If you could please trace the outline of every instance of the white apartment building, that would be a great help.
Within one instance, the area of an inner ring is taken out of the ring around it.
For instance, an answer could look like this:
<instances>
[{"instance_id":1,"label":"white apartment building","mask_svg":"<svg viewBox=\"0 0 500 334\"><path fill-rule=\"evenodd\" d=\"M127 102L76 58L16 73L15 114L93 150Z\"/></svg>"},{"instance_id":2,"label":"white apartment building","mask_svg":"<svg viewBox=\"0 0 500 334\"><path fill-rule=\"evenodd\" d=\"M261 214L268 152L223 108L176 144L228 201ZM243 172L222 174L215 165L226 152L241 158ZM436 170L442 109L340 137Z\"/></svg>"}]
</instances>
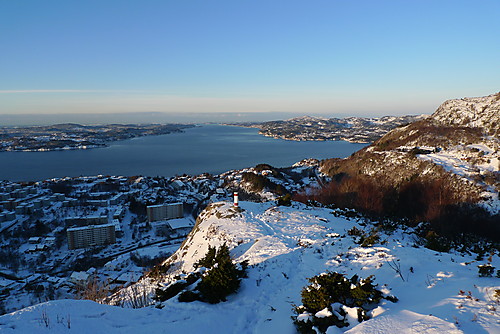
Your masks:
<instances>
[{"instance_id":1,"label":"white apartment building","mask_svg":"<svg viewBox=\"0 0 500 334\"><path fill-rule=\"evenodd\" d=\"M147 213L149 222L152 222L173 219L178 218L182 218L184 213L183 212L183 203L173 203L171 204L165 204L159 205L147 206Z\"/></svg>"},{"instance_id":2,"label":"white apartment building","mask_svg":"<svg viewBox=\"0 0 500 334\"><path fill-rule=\"evenodd\" d=\"M92 225L79 227L67 228L68 245L69 249L83 248L100 245L112 244L116 242L115 229L114 224L105 224L101 225Z\"/></svg>"}]
</instances>

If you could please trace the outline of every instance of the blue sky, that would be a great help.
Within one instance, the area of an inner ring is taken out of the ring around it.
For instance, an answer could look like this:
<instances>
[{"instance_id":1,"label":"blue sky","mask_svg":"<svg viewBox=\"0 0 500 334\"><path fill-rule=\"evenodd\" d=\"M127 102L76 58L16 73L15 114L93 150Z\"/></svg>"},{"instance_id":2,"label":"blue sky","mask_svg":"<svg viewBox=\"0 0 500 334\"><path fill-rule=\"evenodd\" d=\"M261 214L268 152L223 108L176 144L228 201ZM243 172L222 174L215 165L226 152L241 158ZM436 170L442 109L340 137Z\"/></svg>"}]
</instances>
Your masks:
<instances>
[{"instance_id":1,"label":"blue sky","mask_svg":"<svg viewBox=\"0 0 500 334\"><path fill-rule=\"evenodd\" d=\"M395 1L343 1L327 0L303 1L237 0L129 1L125 0L39 1L0 1L0 114L43 113L186 112L289 112L301 114L334 114L372 115L430 113L444 100L451 98L488 95L500 91L500 0L464 1L407 0Z\"/></svg>"}]
</instances>

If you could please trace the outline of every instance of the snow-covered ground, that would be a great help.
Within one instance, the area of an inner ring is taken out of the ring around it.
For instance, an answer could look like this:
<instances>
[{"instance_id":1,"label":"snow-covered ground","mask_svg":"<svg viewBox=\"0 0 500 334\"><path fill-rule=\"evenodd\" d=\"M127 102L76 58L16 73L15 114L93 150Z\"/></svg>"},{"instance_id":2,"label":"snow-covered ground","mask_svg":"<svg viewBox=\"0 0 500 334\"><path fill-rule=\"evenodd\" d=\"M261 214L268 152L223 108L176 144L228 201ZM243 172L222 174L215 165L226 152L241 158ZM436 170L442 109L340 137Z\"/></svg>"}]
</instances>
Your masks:
<instances>
[{"instance_id":1,"label":"snow-covered ground","mask_svg":"<svg viewBox=\"0 0 500 334\"><path fill-rule=\"evenodd\" d=\"M500 152L497 141L491 140L488 145L484 143L463 146L459 145L434 153L417 155L420 159L430 161L435 164L442 166L446 170L460 176L474 183L476 183L484 187L486 191L481 195L487 199L485 202L487 208L492 212L496 212L500 211L500 202L498 190L498 181L493 181L489 184L484 180L488 177L493 180L497 180L500 173Z\"/></svg>"},{"instance_id":2,"label":"snow-covered ground","mask_svg":"<svg viewBox=\"0 0 500 334\"><path fill-rule=\"evenodd\" d=\"M296 203L291 207L276 207L273 202L261 203L240 202L241 211L235 209L228 203L215 203L202 213L198 224L183 246L174 254L178 258L169 261L175 266L163 283L182 271L189 272L193 270L193 264L205 254L209 245L218 246L226 242L235 261L249 260L248 278L243 279L239 292L229 297L227 302L213 305L200 302L180 303L175 297L163 303L162 310L152 306L139 309L129 309L100 304L88 301L64 300L43 303L0 317L0 333L89 333L93 332L126 333L294 333L295 329L291 320L293 305L301 305L300 290L309 283L306 279L326 271L334 271L351 276L357 273L362 279L374 274L379 288L389 292L400 300L396 303L382 302L371 320L342 329L330 328L329 333L345 332L356 333L500 333L500 301L494 298L495 290L500 288L500 278L478 277L478 265L488 263L489 259L476 261L475 256L456 253L439 253L419 246L415 234L398 230L391 234L380 232L380 243L368 248L360 247L346 232L354 226L369 232L372 226L359 221L336 217L327 209L312 208ZM491 255L491 265L500 268L500 261L498 255ZM401 277L388 263L400 265ZM157 284L146 280L143 284Z\"/></svg>"},{"instance_id":3,"label":"snow-covered ground","mask_svg":"<svg viewBox=\"0 0 500 334\"><path fill-rule=\"evenodd\" d=\"M463 176L468 176L472 174L472 172L478 172L483 174L486 172L497 172L500 170L499 153L485 145L469 145L465 147L461 146L454 147L437 153L433 153L424 155L420 155L421 158L428 159L437 164L442 165L450 171ZM475 163L470 161L475 158ZM478 155L480 155L480 162L479 160Z\"/></svg>"}]
</instances>

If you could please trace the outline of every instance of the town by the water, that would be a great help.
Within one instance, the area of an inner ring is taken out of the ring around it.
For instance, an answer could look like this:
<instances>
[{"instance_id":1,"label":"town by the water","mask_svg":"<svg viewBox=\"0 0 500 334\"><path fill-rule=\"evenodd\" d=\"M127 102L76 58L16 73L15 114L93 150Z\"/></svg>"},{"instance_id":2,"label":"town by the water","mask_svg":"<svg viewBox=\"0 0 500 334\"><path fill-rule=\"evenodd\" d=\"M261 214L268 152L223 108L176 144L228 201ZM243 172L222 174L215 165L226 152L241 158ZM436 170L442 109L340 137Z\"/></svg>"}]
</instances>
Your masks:
<instances>
[{"instance_id":1,"label":"town by the water","mask_svg":"<svg viewBox=\"0 0 500 334\"><path fill-rule=\"evenodd\" d=\"M110 291L118 290L139 280L150 267L160 262L176 251L195 224L197 214L209 203L233 199L233 189L237 189L237 184L251 175L250 170L232 171L219 175L178 176L173 178L153 177L96 176L54 179L37 182L27 182L19 183L7 181L0 182L0 234L2 242L0 249L0 294L2 298L0 309L2 313L9 312L47 300L67 298L78 298L90 281L105 282ZM310 184L316 184L320 178L316 173L318 160L306 160L289 169L284 169L279 179L272 179L284 189L291 189ZM271 166L261 165L256 169L262 174L272 176ZM274 196L264 192L262 196ZM244 200L249 197L242 194Z\"/></svg>"}]
</instances>

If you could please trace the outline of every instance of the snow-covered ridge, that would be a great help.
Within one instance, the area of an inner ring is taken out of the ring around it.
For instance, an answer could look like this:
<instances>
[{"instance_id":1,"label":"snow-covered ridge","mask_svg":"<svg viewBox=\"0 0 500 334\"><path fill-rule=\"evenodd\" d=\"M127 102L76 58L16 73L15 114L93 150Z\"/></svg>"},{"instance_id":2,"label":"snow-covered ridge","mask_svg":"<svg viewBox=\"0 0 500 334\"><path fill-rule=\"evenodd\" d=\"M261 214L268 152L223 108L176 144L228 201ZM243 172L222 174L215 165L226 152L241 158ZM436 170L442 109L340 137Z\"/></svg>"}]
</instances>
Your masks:
<instances>
[{"instance_id":1,"label":"snow-covered ridge","mask_svg":"<svg viewBox=\"0 0 500 334\"><path fill-rule=\"evenodd\" d=\"M500 92L484 97L479 97L456 99L445 101L430 117L436 124L448 126L462 126L483 128L485 132L491 135L498 135L500 132Z\"/></svg>"},{"instance_id":2,"label":"snow-covered ridge","mask_svg":"<svg viewBox=\"0 0 500 334\"><path fill-rule=\"evenodd\" d=\"M288 253L298 248L301 241L314 240L322 237L325 232L325 222L317 217L312 216L306 211L284 212L283 207L277 207L269 203L259 204L255 203L244 203L242 208L236 208L229 203L213 203L205 209L199 216L195 227L182 246L166 263L172 265L172 273L177 274L183 271L194 271L193 265L206 254L209 245L219 247L225 243L232 249L231 253L237 262L248 260L250 265L257 265L271 258Z\"/></svg>"}]
</instances>

